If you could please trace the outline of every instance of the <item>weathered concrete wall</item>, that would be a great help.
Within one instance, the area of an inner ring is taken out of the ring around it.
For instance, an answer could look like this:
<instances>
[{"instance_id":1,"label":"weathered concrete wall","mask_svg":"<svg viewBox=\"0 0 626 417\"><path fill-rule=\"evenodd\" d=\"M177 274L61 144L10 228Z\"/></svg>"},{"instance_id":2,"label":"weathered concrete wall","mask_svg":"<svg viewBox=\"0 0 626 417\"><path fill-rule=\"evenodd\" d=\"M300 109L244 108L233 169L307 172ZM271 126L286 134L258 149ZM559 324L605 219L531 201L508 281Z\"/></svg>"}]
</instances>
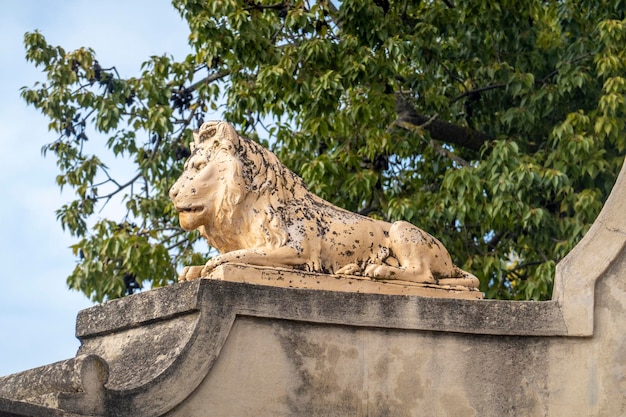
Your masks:
<instances>
[{"instance_id":1,"label":"weathered concrete wall","mask_svg":"<svg viewBox=\"0 0 626 417\"><path fill-rule=\"evenodd\" d=\"M268 287L237 283L202 280L145 293L83 311L78 318L78 335L82 342L79 358L99 356L108 364L109 376L103 379L104 390L90 389L102 403L98 406L62 401L43 403L32 397L28 400L87 415L143 416L154 415L185 416L346 416L416 416L615 416L626 415L626 335L624 331L626 296L626 258L623 253L598 283L594 337L546 336L535 319L545 312L528 306L551 306L543 303L423 299L418 297L339 293ZM504 318L516 313L516 323L527 323L518 331L502 328L503 321L489 316L503 310ZM14 387L27 380L25 374L11 376ZM538 336L515 335L533 333L533 322ZM13 391L13 398L26 398ZM492 334L502 329L505 335Z\"/></svg>"},{"instance_id":2,"label":"weathered concrete wall","mask_svg":"<svg viewBox=\"0 0 626 417\"><path fill-rule=\"evenodd\" d=\"M546 415L548 387L546 370L549 366L547 339L533 338L482 336L462 336L443 333L317 325L306 323L242 318L237 320L221 353L211 372L198 389L185 403L169 415L176 416L201 415L202 410L222 416L353 416L434 416L521 415Z\"/></svg>"},{"instance_id":3,"label":"weathered concrete wall","mask_svg":"<svg viewBox=\"0 0 626 417\"><path fill-rule=\"evenodd\" d=\"M624 170L596 223L574 251L557 268L553 302L517 302L428 298L411 295L371 294L280 287L214 280L197 280L128 297L79 312L76 333L82 344L76 358L10 376L0 378L0 416L340 416L626 416L626 215L626 175ZM223 265L222 276L232 273L236 265Z\"/></svg>"},{"instance_id":4,"label":"weathered concrete wall","mask_svg":"<svg viewBox=\"0 0 626 417\"><path fill-rule=\"evenodd\" d=\"M626 338L623 307L626 301L626 259L614 265L598 287L599 307L595 337L577 338L535 336L497 336L385 328L383 318L379 326L328 325L306 322L241 316L236 319L220 354L208 375L188 399L168 415L270 416L358 416L619 416L626 415ZM459 316L459 321L474 321L478 316ZM621 277L619 289L606 283ZM612 308L615 302L620 307L616 310Z\"/></svg>"}]
</instances>

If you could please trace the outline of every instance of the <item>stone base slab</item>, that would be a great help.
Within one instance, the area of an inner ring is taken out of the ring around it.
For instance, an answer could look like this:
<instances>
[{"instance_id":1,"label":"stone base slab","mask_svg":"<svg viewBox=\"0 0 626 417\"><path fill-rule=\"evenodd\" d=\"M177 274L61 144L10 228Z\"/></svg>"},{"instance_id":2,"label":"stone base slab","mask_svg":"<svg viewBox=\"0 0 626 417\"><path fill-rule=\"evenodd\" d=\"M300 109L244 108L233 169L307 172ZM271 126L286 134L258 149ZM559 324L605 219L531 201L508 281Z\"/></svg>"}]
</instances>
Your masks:
<instances>
[{"instance_id":1,"label":"stone base slab","mask_svg":"<svg viewBox=\"0 0 626 417\"><path fill-rule=\"evenodd\" d=\"M219 266L209 274L208 279L291 288L310 289L374 294L401 295L413 295L422 297L466 299L470 300L483 299L483 294L478 289L461 286L425 284L394 280L374 280L367 277L344 275L331 275L271 267L265 267L234 263L228 263Z\"/></svg>"}]
</instances>

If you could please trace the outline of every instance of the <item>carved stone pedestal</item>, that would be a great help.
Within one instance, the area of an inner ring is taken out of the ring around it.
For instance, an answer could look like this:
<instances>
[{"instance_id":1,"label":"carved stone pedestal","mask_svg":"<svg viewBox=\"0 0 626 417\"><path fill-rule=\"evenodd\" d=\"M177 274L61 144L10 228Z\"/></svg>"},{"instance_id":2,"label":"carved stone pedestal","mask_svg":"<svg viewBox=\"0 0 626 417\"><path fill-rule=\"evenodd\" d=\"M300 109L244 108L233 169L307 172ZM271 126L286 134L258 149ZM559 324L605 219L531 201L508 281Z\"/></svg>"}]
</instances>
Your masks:
<instances>
[{"instance_id":1,"label":"carved stone pedestal","mask_svg":"<svg viewBox=\"0 0 626 417\"><path fill-rule=\"evenodd\" d=\"M312 273L281 268L263 267L230 263L219 266L209 275L208 279L290 288L310 289L332 291L378 294L413 295L423 297L450 298L473 300L482 299L483 295L478 289L459 286L412 283L407 281L391 280L374 280L366 277Z\"/></svg>"}]
</instances>

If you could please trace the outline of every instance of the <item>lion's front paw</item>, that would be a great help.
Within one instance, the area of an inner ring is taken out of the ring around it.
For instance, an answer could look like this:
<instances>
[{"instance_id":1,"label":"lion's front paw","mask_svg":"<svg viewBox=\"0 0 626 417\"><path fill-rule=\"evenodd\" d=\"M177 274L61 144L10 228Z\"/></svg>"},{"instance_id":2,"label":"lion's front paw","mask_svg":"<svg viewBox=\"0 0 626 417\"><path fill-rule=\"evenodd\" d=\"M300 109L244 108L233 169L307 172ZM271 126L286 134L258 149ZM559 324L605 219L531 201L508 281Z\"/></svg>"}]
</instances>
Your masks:
<instances>
[{"instance_id":1,"label":"lion's front paw","mask_svg":"<svg viewBox=\"0 0 626 417\"><path fill-rule=\"evenodd\" d=\"M358 264L354 263L351 263L344 266L335 272L336 274L355 275L361 275L361 269Z\"/></svg>"},{"instance_id":2,"label":"lion's front paw","mask_svg":"<svg viewBox=\"0 0 626 417\"><path fill-rule=\"evenodd\" d=\"M200 276L204 278L208 277L211 272L217 267L220 265L224 264L226 261L223 260L221 256L216 256L208 261L202 269L201 274Z\"/></svg>"},{"instance_id":3,"label":"lion's front paw","mask_svg":"<svg viewBox=\"0 0 626 417\"><path fill-rule=\"evenodd\" d=\"M195 279L200 278L202 270L205 267L201 265L199 266L188 266L184 267L182 271L178 277L178 282L190 281Z\"/></svg>"},{"instance_id":4,"label":"lion's front paw","mask_svg":"<svg viewBox=\"0 0 626 417\"><path fill-rule=\"evenodd\" d=\"M177 280L178 282L182 282L187 281L187 274L189 270L189 268L191 267L188 266L184 267L180 274L178 276Z\"/></svg>"}]
</instances>

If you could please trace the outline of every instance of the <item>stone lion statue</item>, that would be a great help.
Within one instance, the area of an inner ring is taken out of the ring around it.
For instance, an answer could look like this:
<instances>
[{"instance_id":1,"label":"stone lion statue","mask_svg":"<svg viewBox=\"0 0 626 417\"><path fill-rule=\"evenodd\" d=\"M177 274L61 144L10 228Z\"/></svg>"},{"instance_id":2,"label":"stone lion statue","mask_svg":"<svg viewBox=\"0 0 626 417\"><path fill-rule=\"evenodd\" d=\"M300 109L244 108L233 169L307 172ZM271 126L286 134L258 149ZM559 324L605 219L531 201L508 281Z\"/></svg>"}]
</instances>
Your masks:
<instances>
[{"instance_id":1,"label":"stone lion statue","mask_svg":"<svg viewBox=\"0 0 626 417\"><path fill-rule=\"evenodd\" d=\"M475 288L479 285L477 278L453 265L450 255L440 242L428 233L405 221L390 223L377 220L344 210L309 192L302 179L283 165L274 154L256 143L239 135L228 122L205 122L194 135L190 156L185 164L183 173L170 190L170 196L178 212L181 226L188 231L198 229L209 244L221 253L202 267L187 267L178 279L182 281L206 276L217 266L229 262L296 269L318 273L360 275L377 279L410 281L420 283L458 285Z\"/></svg>"}]
</instances>

